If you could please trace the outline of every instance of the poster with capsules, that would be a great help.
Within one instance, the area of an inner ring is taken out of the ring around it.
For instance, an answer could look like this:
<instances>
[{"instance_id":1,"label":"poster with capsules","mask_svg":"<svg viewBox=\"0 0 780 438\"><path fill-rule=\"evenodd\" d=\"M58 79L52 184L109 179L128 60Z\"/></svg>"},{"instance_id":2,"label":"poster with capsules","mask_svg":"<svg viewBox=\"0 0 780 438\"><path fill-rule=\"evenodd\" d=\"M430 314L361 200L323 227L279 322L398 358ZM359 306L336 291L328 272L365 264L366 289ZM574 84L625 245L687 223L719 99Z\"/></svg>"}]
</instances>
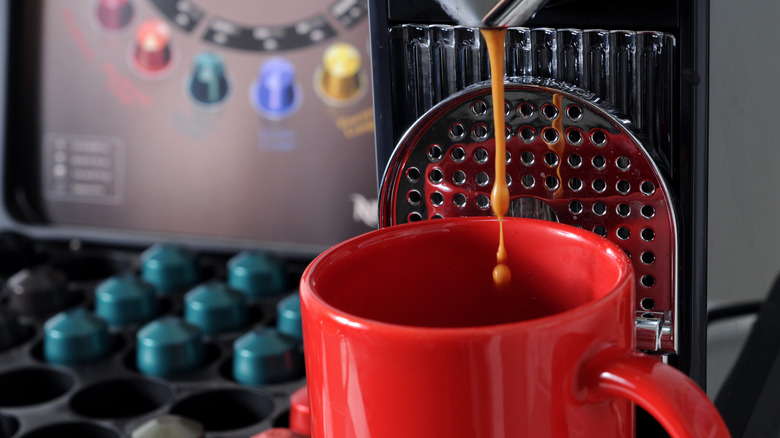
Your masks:
<instances>
[{"instance_id":1,"label":"poster with capsules","mask_svg":"<svg viewBox=\"0 0 780 438\"><path fill-rule=\"evenodd\" d=\"M365 0L291 0L283 3L225 0L35 0L40 3L38 66L38 138L42 214L50 223L224 239L242 239L277 245L321 249L376 227L376 168L371 97L367 7Z\"/></svg>"}]
</instances>

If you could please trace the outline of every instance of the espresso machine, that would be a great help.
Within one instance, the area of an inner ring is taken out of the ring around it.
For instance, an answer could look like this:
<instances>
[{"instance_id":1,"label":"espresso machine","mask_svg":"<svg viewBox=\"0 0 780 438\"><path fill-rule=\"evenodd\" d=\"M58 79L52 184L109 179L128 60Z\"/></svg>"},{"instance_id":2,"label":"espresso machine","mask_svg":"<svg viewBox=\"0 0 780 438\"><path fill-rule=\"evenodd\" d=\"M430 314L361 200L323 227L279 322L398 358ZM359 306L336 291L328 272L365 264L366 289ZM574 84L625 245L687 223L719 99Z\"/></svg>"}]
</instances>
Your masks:
<instances>
[{"instance_id":1,"label":"espresso machine","mask_svg":"<svg viewBox=\"0 0 780 438\"><path fill-rule=\"evenodd\" d=\"M490 215L489 198L493 175L491 104L487 52L477 26L509 26L505 43L507 171L511 201L509 215L553 220L591 230L617 243L629 255L637 275L636 320L637 347L679 368L702 386L705 380L707 173L707 1L667 1L655 2L596 0L533 2L500 2L492 9L475 2L439 2L431 1L372 2L370 6L376 138L380 193L380 226L446 217ZM529 17L521 27L514 27L524 17ZM495 18L484 19L485 11Z\"/></svg>"}]
</instances>

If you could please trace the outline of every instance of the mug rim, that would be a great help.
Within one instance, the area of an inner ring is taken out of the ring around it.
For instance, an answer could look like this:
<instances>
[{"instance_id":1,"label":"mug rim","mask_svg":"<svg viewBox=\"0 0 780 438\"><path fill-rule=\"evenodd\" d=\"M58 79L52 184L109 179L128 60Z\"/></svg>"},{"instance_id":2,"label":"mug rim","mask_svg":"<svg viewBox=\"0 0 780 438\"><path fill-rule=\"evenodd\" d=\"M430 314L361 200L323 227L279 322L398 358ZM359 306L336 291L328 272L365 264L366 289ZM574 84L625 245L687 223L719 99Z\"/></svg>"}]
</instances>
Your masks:
<instances>
[{"instance_id":1,"label":"mug rim","mask_svg":"<svg viewBox=\"0 0 780 438\"><path fill-rule=\"evenodd\" d=\"M634 275L633 266L625 253L618 245L599 235L573 226L539 219L509 217L504 219L505 223L529 223L531 227L544 226L574 235L587 241L589 245L601 246L618 265L619 273L615 282L604 295L580 305L555 313L530 319L486 325L443 327L400 324L372 319L347 312L330 304L310 286L312 272L336 253L352 246L358 247L362 244L390 234L404 233L407 228L440 228L448 225L469 227L488 222L497 222L497 218L492 217L453 217L395 225L370 231L339 243L329 248L316 257L305 269L300 282L300 293L302 302L311 300L330 313L331 318L341 324L363 329L382 328L419 335L428 334L439 336L451 334L461 338L465 332L491 334L535 327L539 328L560 324L560 318L575 319L581 314L591 312L604 306L609 306L627 286L633 291ZM302 312L306 312L307 304L302 307Z\"/></svg>"}]
</instances>

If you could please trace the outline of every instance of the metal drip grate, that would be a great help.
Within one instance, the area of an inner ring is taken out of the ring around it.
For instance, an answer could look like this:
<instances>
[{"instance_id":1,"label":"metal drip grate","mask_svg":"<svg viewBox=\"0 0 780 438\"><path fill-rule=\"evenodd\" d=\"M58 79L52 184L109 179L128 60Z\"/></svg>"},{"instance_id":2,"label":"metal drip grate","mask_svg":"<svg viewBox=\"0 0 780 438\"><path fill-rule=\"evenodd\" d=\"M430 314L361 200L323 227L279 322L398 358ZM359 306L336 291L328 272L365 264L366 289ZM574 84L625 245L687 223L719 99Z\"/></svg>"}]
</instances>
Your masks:
<instances>
[{"instance_id":1,"label":"metal drip grate","mask_svg":"<svg viewBox=\"0 0 780 438\"><path fill-rule=\"evenodd\" d=\"M506 84L505 100L507 147L507 174L511 200L510 215L548 219L590 230L615 242L630 256L637 276L636 310L658 330L657 339L638 339L642 350L675 351L672 333L676 288L676 227L669 192L657 167L645 148L636 128L589 93L548 80L518 80ZM494 144L490 87L483 83L466 89L439 104L419 119L402 138L387 167L381 189L380 204L380 226L386 226L419 220L458 216L492 216L489 199L494 179Z\"/></svg>"}]
</instances>

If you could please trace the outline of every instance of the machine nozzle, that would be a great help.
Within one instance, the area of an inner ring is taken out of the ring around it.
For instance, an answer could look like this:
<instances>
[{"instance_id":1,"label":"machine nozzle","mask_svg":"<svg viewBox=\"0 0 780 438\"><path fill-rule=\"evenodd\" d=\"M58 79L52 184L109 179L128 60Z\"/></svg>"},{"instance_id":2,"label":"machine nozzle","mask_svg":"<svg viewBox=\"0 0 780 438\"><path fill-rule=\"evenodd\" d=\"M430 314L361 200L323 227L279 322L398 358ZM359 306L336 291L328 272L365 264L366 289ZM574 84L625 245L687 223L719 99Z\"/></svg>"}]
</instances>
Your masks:
<instances>
[{"instance_id":1,"label":"machine nozzle","mask_svg":"<svg viewBox=\"0 0 780 438\"><path fill-rule=\"evenodd\" d=\"M447 14L451 16L458 24L473 27L487 28L519 26L532 17L548 0L501 0L497 1L493 0L437 0Z\"/></svg>"}]
</instances>

